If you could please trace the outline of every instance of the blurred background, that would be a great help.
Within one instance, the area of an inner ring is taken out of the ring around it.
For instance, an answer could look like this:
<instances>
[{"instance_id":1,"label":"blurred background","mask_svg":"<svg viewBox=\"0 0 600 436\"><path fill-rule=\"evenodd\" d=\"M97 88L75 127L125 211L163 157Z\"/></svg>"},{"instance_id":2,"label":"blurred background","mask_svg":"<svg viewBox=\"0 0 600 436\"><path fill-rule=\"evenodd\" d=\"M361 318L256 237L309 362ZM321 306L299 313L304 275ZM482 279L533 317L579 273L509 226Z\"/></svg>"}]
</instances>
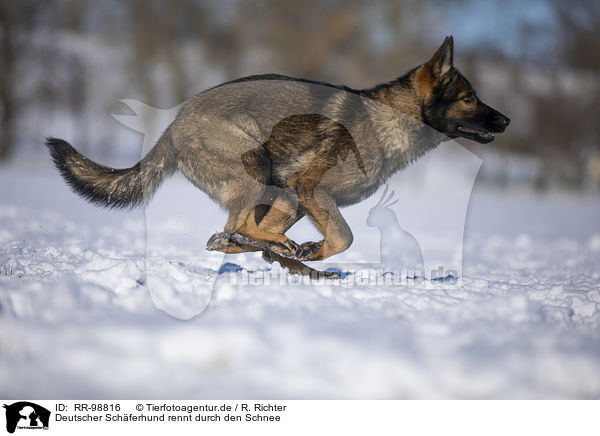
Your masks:
<instances>
[{"instance_id":1,"label":"blurred background","mask_svg":"<svg viewBox=\"0 0 600 436\"><path fill-rule=\"evenodd\" d=\"M484 101L512 117L511 128L491 145L481 146L466 141L464 145L485 159L479 181L503 187L516 184L537 189L599 190L600 184L600 117L597 106L600 101L600 1L573 0L493 1L461 1L375 0L368 2L352 0L263 0L248 2L233 0L160 0L102 1L80 0L16 1L0 0L0 160L48 158L40 145L45 135L66 138L91 157L112 165L129 164L139 156L142 136L119 125L109 114L132 114L120 99L136 99L160 108L171 108L208 87L245 75L272 72L363 88L394 78L428 59L447 34L455 35L455 65L471 80Z\"/></svg>"}]
</instances>

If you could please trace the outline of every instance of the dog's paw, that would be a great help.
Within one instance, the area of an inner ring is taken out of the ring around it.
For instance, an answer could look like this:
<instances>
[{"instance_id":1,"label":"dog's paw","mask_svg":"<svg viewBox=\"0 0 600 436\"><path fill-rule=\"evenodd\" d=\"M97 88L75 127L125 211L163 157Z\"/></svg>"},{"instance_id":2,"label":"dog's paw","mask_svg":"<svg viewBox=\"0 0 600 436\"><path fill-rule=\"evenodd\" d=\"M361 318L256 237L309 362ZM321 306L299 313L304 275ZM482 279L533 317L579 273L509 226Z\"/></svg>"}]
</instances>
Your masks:
<instances>
[{"instance_id":1,"label":"dog's paw","mask_svg":"<svg viewBox=\"0 0 600 436\"><path fill-rule=\"evenodd\" d=\"M295 259L303 261L318 260L322 259L322 250L323 242L321 241L319 242L306 242L300 245L297 250L295 255Z\"/></svg>"},{"instance_id":2,"label":"dog's paw","mask_svg":"<svg viewBox=\"0 0 600 436\"><path fill-rule=\"evenodd\" d=\"M299 245L295 242L289 239L281 242L272 243L269 249L275 253L281 256L288 258L294 258L296 254L299 249Z\"/></svg>"},{"instance_id":3,"label":"dog's paw","mask_svg":"<svg viewBox=\"0 0 600 436\"><path fill-rule=\"evenodd\" d=\"M216 233L211 236L207 242L206 247L207 251L222 251L230 246L235 243L231 239L231 235L223 232L219 232L221 233Z\"/></svg>"},{"instance_id":4,"label":"dog's paw","mask_svg":"<svg viewBox=\"0 0 600 436\"><path fill-rule=\"evenodd\" d=\"M271 264L275 262L277 260L276 255L269 251L263 251L262 254L262 258L266 261Z\"/></svg>"}]
</instances>

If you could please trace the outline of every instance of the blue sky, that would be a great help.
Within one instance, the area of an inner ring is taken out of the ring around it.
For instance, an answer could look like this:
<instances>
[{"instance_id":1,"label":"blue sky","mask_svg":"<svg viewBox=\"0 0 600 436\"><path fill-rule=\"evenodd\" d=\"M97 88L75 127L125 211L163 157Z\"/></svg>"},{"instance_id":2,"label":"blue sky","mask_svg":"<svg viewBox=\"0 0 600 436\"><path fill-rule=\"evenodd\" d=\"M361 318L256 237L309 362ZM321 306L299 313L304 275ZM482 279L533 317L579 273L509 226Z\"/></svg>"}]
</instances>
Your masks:
<instances>
[{"instance_id":1,"label":"blue sky","mask_svg":"<svg viewBox=\"0 0 600 436\"><path fill-rule=\"evenodd\" d=\"M555 22L552 9L548 1L538 0L521 1L517 0L466 0L458 2L443 4L437 4L444 19L440 27L440 33L453 34L457 43L474 46L484 42L498 43L500 39L503 44L494 44L501 47L507 54L518 55L525 50L546 50L554 44L555 31L528 41L524 46L521 36L520 28L525 25L542 25Z\"/></svg>"}]
</instances>

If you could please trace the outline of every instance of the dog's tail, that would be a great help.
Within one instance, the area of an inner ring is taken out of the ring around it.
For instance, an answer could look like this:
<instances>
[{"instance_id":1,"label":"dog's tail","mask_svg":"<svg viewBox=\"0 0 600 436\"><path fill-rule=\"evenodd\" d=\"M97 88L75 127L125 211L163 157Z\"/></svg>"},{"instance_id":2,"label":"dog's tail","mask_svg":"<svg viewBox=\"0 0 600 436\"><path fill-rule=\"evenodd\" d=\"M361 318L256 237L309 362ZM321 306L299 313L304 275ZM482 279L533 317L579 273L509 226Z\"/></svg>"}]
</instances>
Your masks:
<instances>
[{"instance_id":1,"label":"dog's tail","mask_svg":"<svg viewBox=\"0 0 600 436\"><path fill-rule=\"evenodd\" d=\"M131 168L123 169L115 169L100 165L85 157L64 140L55 138L47 138L46 143L54 163L65 180L75 192L94 204L105 207L114 208L132 208L148 201L165 178L175 172L177 168L177 161L168 130L162 136L154 147L141 161Z\"/></svg>"}]
</instances>

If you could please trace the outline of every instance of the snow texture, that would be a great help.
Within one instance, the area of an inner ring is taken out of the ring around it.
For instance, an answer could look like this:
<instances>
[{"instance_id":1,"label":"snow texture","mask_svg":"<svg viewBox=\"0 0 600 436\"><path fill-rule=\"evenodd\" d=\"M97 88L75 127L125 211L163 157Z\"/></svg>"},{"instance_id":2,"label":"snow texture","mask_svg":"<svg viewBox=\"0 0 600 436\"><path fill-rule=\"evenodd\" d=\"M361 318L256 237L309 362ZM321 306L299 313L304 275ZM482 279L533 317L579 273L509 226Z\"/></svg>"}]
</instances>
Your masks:
<instances>
[{"instance_id":1,"label":"snow texture","mask_svg":"<svg viewBox=\"0 0 600 436\"><path fill-rule=\"evenodd\" d=\"M39 160L21 161L0 168L0 391L2 398L577 398L600 398L600 203L597 196L494 191L476 186L470 201L465 228L461 286L435 287L430 280L408 285L383 284L388 276L374 268L372 278L363 282L350 273L340 280L306 284L291 277L281 286L279 266L266 264L257 253L225 256L204 251L204 243L226 217L207 197L182 179L172 178L158 194L157 204L170 199L175 204L194 204L200 216L153 218L152 209L130 212L102 210L89 205L70 192L44 155ZM351 273L351 262L378 263L370 254L379 240L377 228L366 225L367 214L379 198L379 194L343 214L361 214L362 227L355 231L353 248L327 265ZM419 239L424 255L428 248L448 244L424 218ZM290 233L296 241L315 240L317 232L305 221ZM204 288L207 280L215 281L211 292L193 293ZM443 214L445 208L436 206L431 214ZM266 276L274 277L269 285L260 284ZM154 248L147 262L146 246ZM405 192L397 188L397 197L404 199Z\"/></svg>"}]
</instances>

